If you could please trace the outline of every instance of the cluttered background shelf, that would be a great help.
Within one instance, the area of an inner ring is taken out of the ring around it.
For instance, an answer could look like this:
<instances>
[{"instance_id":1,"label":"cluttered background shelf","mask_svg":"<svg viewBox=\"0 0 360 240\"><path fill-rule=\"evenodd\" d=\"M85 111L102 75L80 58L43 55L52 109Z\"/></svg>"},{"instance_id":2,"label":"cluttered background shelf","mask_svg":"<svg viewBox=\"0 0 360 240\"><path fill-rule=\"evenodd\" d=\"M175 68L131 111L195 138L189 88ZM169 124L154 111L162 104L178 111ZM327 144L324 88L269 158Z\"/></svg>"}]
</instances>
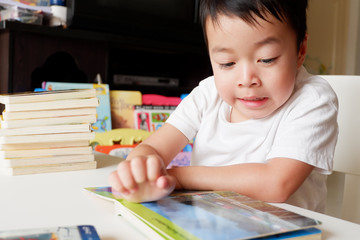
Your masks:
<instances>
[{"instance_id":1,"label":"cluttered background shelf","mask_svg":"<svg viewBox=\"0 0 360 240\"><path fill-rule=\"evenodd\" d=\"M28 91L40 86L43 81L49 81L93 83L96 75L100 75L104 83L109 84L110 89L137 90L147 93L155 93L167 95L178 95L184 92L189 92L200 80L212 73L198 17L199 0L181 0L149 2L144 0L126 1L97 1L93 0L85 1L68 0L66 1L50 1L51 8L38 7L44 10L42 23L24 23L21 18L0 18L0 49L1 53L0 77L1 81L0 93L7 93ZM5 11L16 5L15 13L29 7L25 2L37 2L31 1L0 0L0 6L5 8ZM52 21L57 14L53 7L62 8L64 12L64 21L54 25ZM53 2L66 4L63 6L52 6ZM29 14L39 14L33 11ZM121 81L127 77L127 81Z\"/></svg>"},{"instance_id":2,"label":"cluttered background shelf","mask_svg":"<svg viewBox=\"0 0 360 240\"><path fill-rule=\"evenodd\" d=\"M0 76L0 93L7 93L28 91L40 86L42 81L60 81L90 83L94 82L96 75L100 74L104 83L108 83L111 89L134 90L139 90L145 93L154 93L170 95L178 95L184 92L189 92L200 80L212 73L204 44L193 44L129 36L118 33L101 32L79 29L66 29L59 27L40 26L11 21L3 21L0 30L0 49L1 55ZM132 82L124 82L120 79L129 76L133 77Z\"/></svg>"}]
</instances>

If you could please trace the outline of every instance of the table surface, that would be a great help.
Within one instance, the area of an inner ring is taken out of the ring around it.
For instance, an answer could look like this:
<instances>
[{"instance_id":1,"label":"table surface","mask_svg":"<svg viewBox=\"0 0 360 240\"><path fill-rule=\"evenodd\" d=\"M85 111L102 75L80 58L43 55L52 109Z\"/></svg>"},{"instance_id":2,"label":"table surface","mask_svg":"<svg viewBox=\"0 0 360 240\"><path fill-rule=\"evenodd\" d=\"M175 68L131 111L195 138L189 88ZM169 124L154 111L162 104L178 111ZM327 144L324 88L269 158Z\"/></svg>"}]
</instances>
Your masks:
<instances>
[{"instance_id":1,"label":"table surface","mask_svg":"<svg viewBox=\"0 0 360 240\"><path fill-rule=\"evenodd\" d=\"M98 168L94 170L87 170L68 172L51 173L17 176L0 176L0 231L8 230L51 227L77 225L94 225L96 228L102 240L141 239L148 239L144 235L122 217L116 216L113 203L94 196L82 189L86 187L108 186L108 175L113 171L120 160L114 157L102 154L96 154L96 158L98 162ZM360 225L286 204L273 204L275 205L321 221L322 223L319 228L323 231L323 235L322 239L333 240L359 239L360 233Z\"/></svg>"}]
</instances>

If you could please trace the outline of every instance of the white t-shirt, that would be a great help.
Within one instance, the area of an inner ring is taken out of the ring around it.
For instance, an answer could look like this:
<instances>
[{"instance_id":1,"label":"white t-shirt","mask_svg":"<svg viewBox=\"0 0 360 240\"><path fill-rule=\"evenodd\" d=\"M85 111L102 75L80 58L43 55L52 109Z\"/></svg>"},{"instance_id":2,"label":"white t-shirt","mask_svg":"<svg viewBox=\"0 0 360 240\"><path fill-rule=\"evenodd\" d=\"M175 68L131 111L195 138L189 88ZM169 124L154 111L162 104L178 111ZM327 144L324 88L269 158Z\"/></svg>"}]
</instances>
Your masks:
<instances>
[{"instance_id":1,"label":"white t-shirt","mask_svg":"<svg viewBox=\"0 0 360 240\"><path fill-rule=\"evenodd\" d=\"M311 75L302 67L298 74L294 92L288 101L271 115L261 119L252 119L237 123L229 123L231 107L220 98L215 87L214 78L210 77L202 81L180 104L170 117L167 122L181 131L189 140L195 138L192 156L191 165L214 166L221 166L245 163L264 163L273 158L280 157L295 159L315 166L314 170L297 191L288 199L287 203L321 212L325 211L326 193L326 176L332 172L334 151L338 135L337 114L338 104L336 95L327 82L320 77Z\"/></svg>"}]
</instances>

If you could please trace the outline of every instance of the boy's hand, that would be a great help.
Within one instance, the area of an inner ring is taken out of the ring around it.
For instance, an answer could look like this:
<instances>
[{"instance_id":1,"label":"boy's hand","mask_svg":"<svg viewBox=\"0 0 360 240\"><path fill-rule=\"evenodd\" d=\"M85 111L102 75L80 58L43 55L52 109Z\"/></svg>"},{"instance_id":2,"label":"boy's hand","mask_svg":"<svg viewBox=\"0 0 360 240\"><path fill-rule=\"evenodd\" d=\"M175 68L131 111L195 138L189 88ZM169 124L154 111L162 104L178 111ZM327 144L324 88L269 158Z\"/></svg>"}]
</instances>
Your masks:
<instances>
[{"instance_id":1,"label":"boy's hand","mask_svg":"<svg viewBox=\"0 0 360 240\"><path fill-rule=\"evenodd\" d=\"M141 202L154 201L162 198L170 194L175 187L176 181L174 177L168 175L162 161L159 156L152 155L150 156L136 157L132 159L121 162L118 166L117 170L111 173L109 177L109 181L113 189L118 192L121 193L123 198L129 201L136 202Z\"/></svg>"}]
</instances>

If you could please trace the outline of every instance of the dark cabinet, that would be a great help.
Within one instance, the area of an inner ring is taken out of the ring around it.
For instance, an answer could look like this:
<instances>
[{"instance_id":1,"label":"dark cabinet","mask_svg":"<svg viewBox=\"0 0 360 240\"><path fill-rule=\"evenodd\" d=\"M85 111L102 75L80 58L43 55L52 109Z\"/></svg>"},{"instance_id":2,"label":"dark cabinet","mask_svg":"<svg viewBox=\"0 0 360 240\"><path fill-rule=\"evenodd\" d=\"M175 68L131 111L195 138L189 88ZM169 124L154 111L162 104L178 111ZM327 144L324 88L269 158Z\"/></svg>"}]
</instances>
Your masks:
<instances>
[{"instance_id":1,"label":"dark cabinet","mask_svg":"<svg viewBox=\"0 0 360 240\"><path fill-rule=\"evenodd\" d=\"M42 81L93 82L97 73L101 75L103 82L108 83L111 89L138 90L147 93L154 93L168 95L177 95L184 92L188 92L197 85L200 80L211 74L210 64L204 44L197 44L156 40L137 37L126 37L126 34L101 32L32 25L9 21L4 23L0 31L0 93L6 93L30 91L35 87L40 87ZM114 76L124 75L161 78L163 84L152 85L148 84L125 84L114 81ZM166 85L166 79L178 79L178 86Z\"/></svg>"}]
</instances>

